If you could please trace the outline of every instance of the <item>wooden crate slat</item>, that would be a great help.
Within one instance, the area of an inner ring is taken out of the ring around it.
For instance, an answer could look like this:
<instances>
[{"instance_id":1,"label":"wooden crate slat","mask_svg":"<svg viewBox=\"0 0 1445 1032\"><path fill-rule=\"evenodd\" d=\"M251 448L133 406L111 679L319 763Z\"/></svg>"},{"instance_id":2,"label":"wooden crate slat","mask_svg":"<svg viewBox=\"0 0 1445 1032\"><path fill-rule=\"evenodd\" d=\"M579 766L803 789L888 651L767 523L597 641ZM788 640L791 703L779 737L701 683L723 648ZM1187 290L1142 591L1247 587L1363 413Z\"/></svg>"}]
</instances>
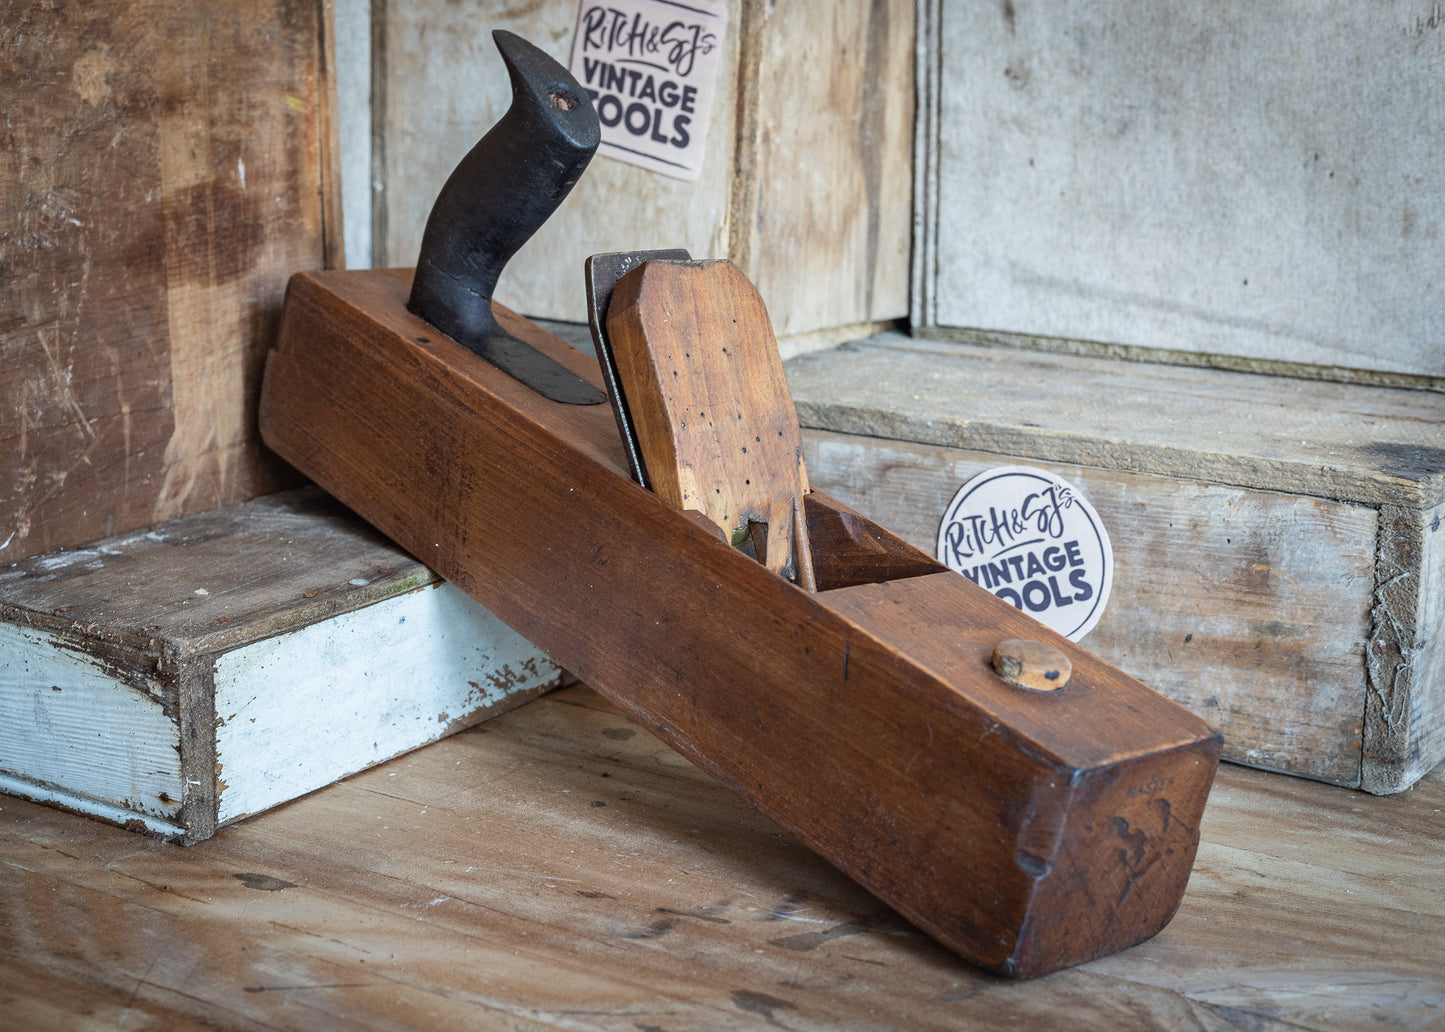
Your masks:
<instances>
[{"instance_id":1,"label":"wooden crate slat","mask_svg":"<svg viewBox=\"0 0 1445 1032\"><path fill-rule=\"evenodd\" d=\"M1445 42L1434 0L1409 0L1384 8L1354 0L1302 21L1290 4L1234 0L1203 9L1156 8L1122 22L1105 9L1050 0L1018 8L930 1L920 4L922 108L916 160L920 166L914 324L926 333L976 340L990 337L1028 346L1319 375L1361 382L1445 385L1445 315L1436 270L1445 264L1442 83Z\"/></svg>"},{"instance_id":2,"label":"wooden crate slat","mask_svg":"<svg viewBox=\"0 0 1445 1032\"><path fill-rule=\"evenodd\" d=\"M1149 363L1119 363L1096 358L937 342L888 332L826 353L793 359L787 366L801 420L805 426L1087 465L1194 478L1210 482L1359 502L1422 508L1445 502L1445 398L1442 394Z\"/></svg>"}]
</instances>

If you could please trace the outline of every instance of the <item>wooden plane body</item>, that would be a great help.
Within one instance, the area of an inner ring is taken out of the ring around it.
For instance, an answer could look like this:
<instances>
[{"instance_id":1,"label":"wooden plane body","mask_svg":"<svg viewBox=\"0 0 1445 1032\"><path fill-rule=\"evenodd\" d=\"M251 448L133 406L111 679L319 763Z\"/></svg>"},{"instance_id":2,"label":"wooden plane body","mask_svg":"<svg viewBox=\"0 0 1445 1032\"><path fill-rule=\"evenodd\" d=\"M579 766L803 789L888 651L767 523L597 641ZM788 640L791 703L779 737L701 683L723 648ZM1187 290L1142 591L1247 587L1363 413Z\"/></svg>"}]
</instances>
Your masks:
<instances>
[{"instance_id":1,"label":"wooden plane body","mask_svg":"<svg viewBox=\"0 0 1445 1032\"><path fill-rule=\"evenodd\" d=\"M1178 906L1196 853L1200 817L1218 762L1221 738L1202 721L819 491L805 495L805 521L818 591L804 591L729 544L706 518L678 510L634 482L609 408L551 403L405 310L411 270L299 274L290 284L278 348L269 357L260 420L267 445L669 743L945 945L972 962L1013 977L1032 977L1123 949L1160 931ZM1066 653L1073 679L1063 691L1038 692L1007 685L989 666L994 645L1007 638L1038 639ZM499 307L502 326L598 385L596 361Z\"/></svg>"}]
</instances>

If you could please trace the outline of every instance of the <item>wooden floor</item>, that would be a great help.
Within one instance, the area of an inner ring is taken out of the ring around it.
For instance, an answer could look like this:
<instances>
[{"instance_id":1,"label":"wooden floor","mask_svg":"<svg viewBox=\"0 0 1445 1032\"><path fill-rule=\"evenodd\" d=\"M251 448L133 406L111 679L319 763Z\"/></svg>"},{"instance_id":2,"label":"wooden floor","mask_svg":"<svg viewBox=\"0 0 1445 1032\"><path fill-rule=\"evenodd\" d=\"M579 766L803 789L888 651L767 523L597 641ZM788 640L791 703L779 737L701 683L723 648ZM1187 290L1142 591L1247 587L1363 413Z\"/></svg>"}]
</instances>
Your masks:
<instances>
[{"instance_id":1,"label":"wooden floor","mask_svg":"<svg viewBox=\"0 0 1445 1032\"><path fill-rule=\"evenodd\" d=\"M1011 983L967 968L583 687L560 691L507 715L230 828L187 850L12 798L0 797L0 1029L573 1029L664 1030L738 1028L1297 1029L1445 1028L1445 771L1435 771L1409 792L1386 799L1226 765L1203 822L1203 846L1181 912L1159 937L1129 952L1031 983Z\"/></svg>"}]
</instances>

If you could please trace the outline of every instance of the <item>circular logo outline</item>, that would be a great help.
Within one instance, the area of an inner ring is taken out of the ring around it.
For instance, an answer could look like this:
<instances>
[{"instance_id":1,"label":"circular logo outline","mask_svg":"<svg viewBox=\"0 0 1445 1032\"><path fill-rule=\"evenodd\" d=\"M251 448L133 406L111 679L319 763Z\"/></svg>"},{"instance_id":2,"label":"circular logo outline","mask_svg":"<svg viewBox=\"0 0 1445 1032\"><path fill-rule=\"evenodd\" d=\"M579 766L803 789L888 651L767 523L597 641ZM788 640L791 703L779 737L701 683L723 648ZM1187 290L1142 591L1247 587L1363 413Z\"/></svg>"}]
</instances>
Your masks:
<instances>
[{"instance_id":1,"label":"circular logo outline","mask_svg":"<svg viewBox=\"0 0 1445 1032\"><path fill-rule=\"evenodd\" d=\"M945 511L939 525L935 555L940 562L964 576L963 572L948 561L947 532L970 496L1002 479L1019 478L1068 491L1069 500L1065 508L1077 505L1088 523L1099 549L1102 573L1093 604L1084 619L1067 632L1057 626L1053 628L1073 641L1079 641L1095 628L1105 609L1112 589L1114 563L1111 537L1094 507L1075 485L1054 473L1033 466L1009 465L989 468L967 480L959 489ZM1038 620L1039 614L1020 608ZM1055 625L1039 620L1049 626Z\"/></svg>"}]
</instances>

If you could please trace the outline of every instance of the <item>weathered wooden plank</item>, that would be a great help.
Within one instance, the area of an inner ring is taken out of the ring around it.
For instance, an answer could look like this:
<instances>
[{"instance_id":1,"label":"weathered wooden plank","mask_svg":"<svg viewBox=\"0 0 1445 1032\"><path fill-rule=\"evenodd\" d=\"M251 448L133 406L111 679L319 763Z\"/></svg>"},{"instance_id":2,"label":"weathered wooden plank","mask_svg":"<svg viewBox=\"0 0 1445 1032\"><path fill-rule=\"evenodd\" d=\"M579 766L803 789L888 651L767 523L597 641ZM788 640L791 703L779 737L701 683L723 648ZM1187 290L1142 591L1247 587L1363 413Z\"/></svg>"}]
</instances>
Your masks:
<instances>
[{"instance_id":1,"label":"weathered wooden plank","mask_svg":"<svg viewBox=\"0 0 1445 1032\"><path fill-rule=\"evenodd\" d=\"M253 423L261 357L275 327L287 274L324 264L329 232L324 202L330 162L323 4L310 0L251 0L218 8L174 2L64 7L27 2L8 5L0 35L0 84L8 114L0 155L0 206L10 217L0 237L0 268L8 300L0 324L0 393L12 401L0 414L0 555L9 560L84 542L272 490L287 474L260 450Z\"/></svg>"},{"instance_id":2,"label":"weathered wooden plank","mask_svg":"<svg viewBox=\"0 0 1445 1032\"><path fill-rule=\"evenodd\" d=\"M308 623L350 611L437 581L435 574L364 525L314 487L276 494L73 549L23 560L0 572L7 614L37 629L88 636L115 648L157 648L161 640L185 640L201 651L221 651L295 628L296 621ZM167 572L161 587L143 574L159 569Z\"/></svg>"},{"instance_id":3,"label":"weathered wooden plank","mask_svg":"<svg viewBox=\"0 0 1445 1032\"><path fill-rule=\"evenodd\" d=\"M0 789L191 842L211 834L216 826L268 808L526 700L558 682L561 672L498 620L312 489L171 521L150 531L104 540L87 549L28 558L0 575Z\"/></svg>"},{"instance_id":4,"label":"weathered wooden plank","mask_svg":"<svg viewBox=\"0 0 1445 1032\"><path fill-rule=\"evenodd\" d=\"M216 822L222 824L274 806L526 701L557 683L561 672L535 649L450 584L437 584L217 655L213 667L217 777L228 784L218 795ZM315 736L310 748L297 748L300 734Z\"/></svg>"},{"instance_id":5,"label":"weathered wooden plank","mask_svg":"<svg viewBox=\"0 0 1445 1032\"><path fill-rule=\"evenodd\" d=\"M1445 400L1440 393L1339 384L1246 373L942 343L886 333L831 351L790 360L786 369L804 427L968 448L1025 458L1134 471L1367 504L1425 508L1445 503Z\"/></svg>"},{"instance_id":6,"label":"weathered wooden plank","mask_svg":"<svg viewBox=\"0 0 1445 1032\"><path fill-rule=\"evenodd\" d=\"M727 23L707 139L704 171L697 183L678 180L609 159L597 158L560 209L507 266L495 295L511 309L542 317L584 321L581 263L589 254L680 247L699 257L730 257L759 285L782 338L903 317L907 311L908 202L911 171L913 9L905 0L886 0L868 5L776 5L745 0L725 0ZM431 202L459 159L505 110L511 94L487 32L496 27L515 31L567 65L578 9L574 3L456 5L442 0L377 5L382 21L381 139L383 200L373 266L414 264ZM805 337L798 350L821 346Z\"/></svg>"},{"instance_id":7,"label":"weathered wooden plank","mask_svg":"<svg viewBox=\"0 0 1445 1032\"><path fill-rule=\"evenodd\" d=\"M1199 872L1167 932L1131 951L1041 981L1008 984L960 964L874 903L852 883L589 691L576 687L239 825L187 851L21 802L0 800L7 875L0 889L0 1003L39 1030L149 1022L159 1027L432 1029L441 1026L586 1029L851 1028L951 1029L969 1025L1112 1031L1121 1027L1307 1029L1429 1026L1445 994L1445 917L1435 888L1445 876L1436 834L1445 778L1435 773L1401 796L1373 798L1239 768L1223 769L1203 821Z\"/></svg>"},{"instance_id":8,"label":"weathered wooden plank","mask_svg":"<svg viewBox=\"0 0 1445 1032\"><path fill-rule=\"evenodd\" d=\"M1046 467L1078 486L1095 507L1113 539L1116 570L1108 608L1085 642L1090 649L1205 717L1224 733L1226 758L1347 784L1360 784L1362 717L1366 700L1365 647L1370 634L1375 572L1376 512L1367 507L1128 472L1049 463ZM923 550L934 552L940 521L957 489L973 476L1007 460L987 453L807 430L804 440L813 483L880 521Z\"/></svg>"},{"instance_id":9,"label":"weathered wooden plank","mask_svg":"<svg viewBox=\"0 0 1445 1032\"><path fill-rule=\"evenodd\" d=\"M215 1027L198 1019L184 1016L169 1008L164 1011L147 1006L136 986L106 985L91 972L74 971L59 975L19 958L0 965L0 1006L5 1008L6 1019L14 1028L30 1030L65 1030L69 1032L107 1032L119 1028L163 1028L180 1032L204 1032Z\"/></svg>"},{"instance_id":10,"label":"weathered wooden plank","mask_svg":"<svg viewBox=\"0 0 1445 1032\"><path fill-rule=\"evenodd\" d=\"M924 4L931 110L919 158L929 166L920 217L931 221L917 270L929 280L918 324L1032 335L1046 346L1122 346L1282 366L1306 364L1325 375L1445 383L1445 309L1434 270L1445 264L1445 174L1437 157L1445 138L1445 36L1434 0L1412 0L1384 8L1359 0L1304 19L1290 3L1236 2L1207 9L1156 8L1121 22L1103 9L1052 2L1018 5Z\"/></svg>"},{"instance_id":11,"label":"weathered wooden plank","mask_svg":"<svg viewBox=\"0 0 1445 1032\"><path fill-rule=\"evenodd\" d=\"M1380 513L1380 533L1372 632L1367 653L1370 692L1365 715L1367 729L1362 777L1372 791L1393 792L1405 787L1445 758L1445 645L1445 538L1445 506L1423 510L1384 505Z\"/></svg>"},{"instance_id":12,"label":"weathered wooden plank","mask_svg":"<svg viewBox=\"0 0 1445 1032\"><path fill-rule=\"evenodd\" d=\"M173 695L156 675L137 668L120 675L113 656L85 652L81 641L57 637L21 622L0 624L0 788L10 791L36 790L57 800L92 799L112 809L104 815L112 820L129 809L167 821L176 821L185 792Z\"/></svg>"},{"instance_id":13,"label":"weathered wooden plank","mask_svg":"<svg viewBox=\"0 0 1445 1032\"><path fill-rule=\"evenodd\" d=\"M744 269L763 294L780 338L823 328L901 318L907 312L914 87L913 60L915 5L911 0L879 0L865 4L781 4L753 2L743 4L741 29L745 34L738 75L744 89L736 128L738 157L729 222L728 257Z\"/></svg>"}]
</instances>

